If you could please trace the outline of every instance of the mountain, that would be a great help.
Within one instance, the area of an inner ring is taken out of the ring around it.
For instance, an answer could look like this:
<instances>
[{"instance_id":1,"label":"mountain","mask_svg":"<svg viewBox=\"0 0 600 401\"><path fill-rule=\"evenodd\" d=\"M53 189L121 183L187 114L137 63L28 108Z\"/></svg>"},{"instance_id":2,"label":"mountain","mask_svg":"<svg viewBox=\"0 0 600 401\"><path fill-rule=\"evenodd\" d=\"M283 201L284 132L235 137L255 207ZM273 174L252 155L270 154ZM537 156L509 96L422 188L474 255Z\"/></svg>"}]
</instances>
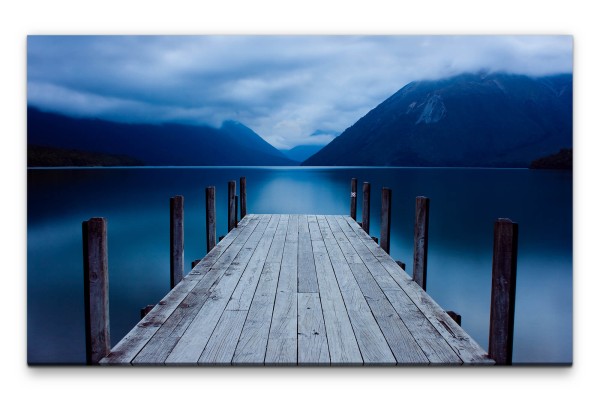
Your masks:
<instances>
[{"instance_id":1,"label":"mountain","mask_svg":"<svg viewBox=\"0 0 600 401\"><path fill-rule=\"evenodd\" d=\"M294 160L298 162L302 162L323 148L326 145L299 145L295 147L288 150L282 150L285 156L286 156L290 159Z\"/></svg>"},{"instance_id":2,"label":"mountain","mask_svg":"<svg viewBox=\"0 0 600 401\"><path fill-rule=\"evenodd\" d=\"M528 167L533 160L572 146L572 74L566 74L537 78L520 75L495 73L491 74L464 74L446 79L431 81L418 81L408 84L368 113L317 153L305 161L301 165L365 165L420 166L509 167Z\"/></svg>"},{"instance_id":3,"label":"mountain","mask_svg":"<svg viewBox=\"0 0 600 401\"><path fill-rule=\"evenodd\" d=\"M238 122L227 121L219 128L178 124L127 124L87 118L73 118L58 114L45 112L28 106L27 123L28 146L32 145L125 156L141 161L144 165L171 166L217 165L297 165L297 163L285 157L281 152L270 145L251 129Z\"/></svg>"},{"instance_id":4,"label":"mountain","mask_svg":"<svg viewBox=\"0 0 600 401\"><path fill-rule=\"evenodd\" d=\"M140 161L126 156L115 155L92 152L86 152L75 150L29 145L27 155L27 165L30 167L50 167L73 166L140 166L144 164Z\"/></svg>"}]
</instances>

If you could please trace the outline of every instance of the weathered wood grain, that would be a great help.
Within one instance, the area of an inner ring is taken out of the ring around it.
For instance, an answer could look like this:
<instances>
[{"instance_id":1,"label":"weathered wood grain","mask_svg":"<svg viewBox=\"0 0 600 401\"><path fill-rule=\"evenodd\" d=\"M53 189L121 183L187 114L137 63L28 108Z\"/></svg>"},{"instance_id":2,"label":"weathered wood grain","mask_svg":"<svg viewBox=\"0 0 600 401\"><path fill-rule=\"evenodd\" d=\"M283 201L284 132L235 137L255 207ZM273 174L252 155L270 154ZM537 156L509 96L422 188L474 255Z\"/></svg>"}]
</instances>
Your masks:
<instances>
[{"instance_id":1,"label":"weathered wood grain","mask_svg":"<svg viewBox=\"0 0 600 401\"><path fill-rule=\"evenodd\" d=\"M240 228L232 231L226 240L221 242L170 292L166 295L144 319L139 323L115 346L107 357L100 361L101 364L131 364L142 348L144 352L151 355L157 352L162 355L171 350L163 344L163 338L167 338L181 320L181 315L192 315L194 311L184 300L192 301L196 295L205 291L201 288L195 289L204 278L206 284L216 282L224 272L221 268L211 269L218 261L227 267L242 247L246 240L257 226L259 216L253 215L247 217ZM165 359L157 359L149 356L141 359L140 363L161 364ZM165 332L164 336L153 337L158 331ZM144 348L151 339L153 339L154 346ZM172 319L168 320L173 315Z\"/></svg>"},{"instance_id":2,"label":"weathered wood grain","mask_svg":"<svg viewBox=\"0 0 600 401\"><path fill-rule=\"evenodd\" d=\"M217 237L216 232L216 215L215 192L215 186L210 186L205 189L206 206L205 204L206 212L206 230L207 250L207 254L216 246L216 242Z\"/></svg>"},{"instance_id":3,"label":"weathered wood grain","mask_svg":"<svg viewBox=\"0 0 600 401\"><path fill-rule=\"evenodd\" d=\"M309 216L308 219L319 286L322 307L331 361L331 365L362 365L363 361L350 319L348 315L338 283L318 225L316 216Z\"/></svg>"},{"instance_id":4,"label":"weathered wood grain","mask_svg":"<svg viewBox=\"0 0 600 401\"><path fill-rule=\"evenodd\" d=\"M268 253L276 231L281 216L276 215L271 218L261 239L236 287L234 292L229 301L226 308L228 310L249 310L251 302L254 296L257 285L267 258Z\"/></svg>"},{"instance_id":5,"label":"weathered wood grain","mask_svg":"<svg viewBox=\"0 0 600 401\"><path fill-rule=\"evenodd\" d=\"M298 280L298 293L314 293L318 292L318 286L311 240L307 216L304 215L299 216L298 227L299 232L298 235Z\"/></svg>"},{"instance_id":6,"label":"weathered wood grain","mask_svg":"<svg viewBox=\"0 0 600 401\"><path fill-rule=\"evenodd\" d=\"M357 192L357 179L352 177L351 182L350 203L350 217L356 220L357 200L358 195Z\"/></svg>"},{"instance_id":7,"label":"weathered wood grain","mask_svg":"<svg viewBox=\"0 0 600 401\"><path fill-rule=\"evenodd\" d=\"M237 227L238 222L239 204L239 196L237 195L235 195L235 199L234 201L235 205L234 210L234 227Z\"/></svg>"},{"instance_id":8,"label":"weathered wood grain","mask_svg":"<svg viewBox=\"0 0 600 401\"><path fill-rule=\"evenodd\" d=\"M377 259L393 279L421 312L452 348L457 355L462 359L464 364L481 364L485 365L494 364L494 360L490 359L483 349L459 326L454 322L436 302L417 284L390 258L390 256L374 243L366 233L352 220L345 216L342 217L353 230L358 237Z\"/></svg>"},{"instance_id":9,"label":"weathered wood grain","mask_svg":"<svg viewBox=\"0 0 600 401\"><path fill-rule=\"evenodd\" d=\"M222 315L199 359L197 364L204 365L230 365L233 357L235 349L247 315L247 311L241 310L225 310Z\"/></svg>"},{"instance_id":10,"label":"weathered wood grain","mask_svg":"<svg viewBox=\"0 0 600 401\"><path fill-rule=\"evenodd\" d=\"M183 279L184 271L184 197L179 195L174 197L170 198L170 287L171 289Z\"/></svg>"},{"instance_id":11,"label":"weathered wood grain","mask_svg":"<svg viewBox=\"0 0 600 401\"><path fill-rule=\"evenodd\" d=\"M240 219L242 219L246 216L247 212L247 200L246 181L246 177L240 177Z\"/></svg>"},{"instance_id":12,"label":"weathered wood grain","mask_svg":"<svg viewBox=\"0 0 600 401\"><path fill-rule=\"evenodd\" d=\"M389 255L390 251L390 245L391 223L392 190L384 187L382 190L381 222L380 225L380 234L381 240L380 245L384 251L386 251Z\"/></svg>"},{"instance_id":13,"label":"weathered wood grain","mask_svg":"<svg viewBox=\"0 0 600 401\"><path fill-rule=\"evenodd\" d=\"M285 215L280 217L278 225L262 272L241 334L232 360L234 365L260 365L264 364L269 332L282 260L286 234L288 228L289 216Z\"/></svg>"},{"instance_id":14,"label":"weathered wood grain","mask_svg":"<svg viewBox=\"0 0 600 401\"><path fill-rule=\"evenodd\" d=\"M493 362L469 336L361 229L355 220L347 216L246 215L234 229L201 260L183 280L102 360L100 364L169 365L284 365L441 364L488 364Z\"/></svg>"},{"instance_id":15,"label":"weathered wood grain","mask_svg":"<svg viewBox=\"0 0 600 401\"><path fill-rule=\"evenodd\" d=\"M489 347L489 356L500 365L512 365L512 356L515 306L518 233L518 225L510 220L503 218L497 220L494 225L494 239L492 273L491 307L490 316Z\"/></svg>"},{"instance_id":16,"label":"weathered wood grain","mask_svg":"<svg viewBox=\"0 0 600 401\"><path fill-rule=\"evenodd\" d=\"M290 215L283 253L281 268L267 346L267 351L264 364L293 365L297 364L297 295L298 236L298 215Z\"/></svg>"},{"instance_id":17,"label":"weathered wood grain","mask_svg":"<svg viewBox=\"0 0 600 401\"><path fill-rule=\"evenodd\" d=\"M391 305L399 315L411 335L427 357L431 364L461 364L462 360L457 355L449 344L444 341L440 341L440 335L433 325L427 321L424 315L400 288L380 262L370 251L340 215L334 218L346 236L352 247L345 251L345 255L354 253L353 259L363 260L364 264L350 264L355 269L367 269ZM356 276L361 278L361 289L368 301L372 300L379 301L382 297L376 287L369 283L369 275L364 274ZM414 363L402 356L398 361L399 364ZM379 306L384 312L388 307L388 302L383 301L383 306ZM390 341L386 333L388 341L393 350L392 344L398 341ZM344 242L339 240L340 245L344 249ZM385 311L382 316L387 316Z\"/></svg>"},{"instance_id":18,"label":"weathered wood grain","mask_svg":"<svg viewBox=\"0 0 600 401\"><path fill-rule=\"evenodd\" d=\"M428 238L429 214L429 199L425 197L419 196L416 200L414 234L413 272L413 280L426 291L427 273Z\"/></svg>"},{"instance_id":19,"label":"weathered wood grain","mask_svg":"<svg viewBox=\"0 0 600 401\"><path fill-rule=\"evenodd\" d=\"M298 365L330 365L330 360L327 339L320 298L318 293L298 293Z\"/></svg>"},{"instance_id":20,"label":"weathered wood grain","mask_svg":"<svg viewBox=\"0 0 600 401\"><path fill-rule=\"evenodd\" d=\"M85 324L86 346L86 364L96 364L110 352L109 292L108 285L107 227L106 220L102 218L93 218L82 223L84 282Z\"/></svg>"},{"instance_id":21,"label":"weathered wood grain","mask_svg":"<svg viewBox=\"0 0 600 401\"><path fill-rule=\"evenodd\" d=\"M368 234L370 229L370 194L371 188L369 182L363 182L363 195L362 218L362 222L361 226L364 231Z\"/></svg>"},{"instance_id":22,"label":"weathered wood grain","mask_svg":"<svg viewBox=\"0 0 600 401\"><path fill-rule=\"evenodd\" d=\"M385 292L387 290L396 290L399 288L397 283L387 271L381 267L379 260L373 254L369 248L363 242L355 232L354 229L361 229L358 227L351 227L342 216L336 216L337 223L346 236L347 240L352 246L352 248L344 247L343 251L346 258L353 263L363 263L370 268L370 272L376 280L381 289ZM370 244L376 248L378 246L371 241Z\"/></svg>"},{"instance_id":23,"label":"weathered wood grain","mask_svg":"<svg viewBox=\"0 0 600 401\"><path fill-rule=\"evenodd\" d=\"M378 261L371 259L368 267L361 258L355 246L365 252L370 253L364 246L345 222L340 222L333 216L329 216L328 221L336 239L362 292L396 359L399 364L455 363L460 365L461 361L446 343L442 341L441 352L447 354L442 359L429 356L435 355L435 351L413 334L423 330L427 331L428 327L423 328L425 318L421 313L411 316L405 316L405 310L395 310L387 296L387 292L383 291L371 271L377 272L379 277L387 275L381 264L376 271ZM385 288L390 286L388 281L379 279ZM440 336L436 332L438 343ZM435 332L431 326L431 331Z\"/></svg>"},{"instance_id":24,"label":"weathered wood grain","mask_svg":"<svg viewBox=\"0 0 600 401\"><path fill-rule=\"evenodd\" d=\"M370 365L377 365L396 364L396 360L382 332L366 299L341 250L339 245L334 236L325 216L317 216L318 222L331 263L345 304L364 363ZM414 344L418 355L420 349ZM421 361L426 362L424 356Z\"/></svg>"},{"instance_id":25,"label":"weathered wood grain","mask_svg":"<svg viewBox=\"0 0 600 401\"><path fill-rule=\"evenodd\" d=\"M211 294L205 301L202 306L165 361L166 363L183 365L196 364L224 310L234 290L265 230L271 217L270 215L263 215L257 227L251 235L217 284L204 289Z\"/></svg>"},{"instance_id":26,"label":"weathered wood grain","mask_svg":"<svg viewBox=\"0 0 600 401\"><path fill-rule=\"evenodd\" d=\"M135 358L132 363L141 365L163 363L202 306L208 297L212 295L209 289L221 279L226 270L233 262L258 223L258 219L253 219L247 227L246 231L241 233L239 229L234 230L230 235L227 240L220 243L196 267L183 281L190 280L192 288L184 287L180 289L185 297L179 304L172 314L162 321L161 326ZM232 243L232 238L238 240L221 253L220 251L225 246ZM245 219L244 225L245 227L249 219ZM214 265L218 261L220 265Z\"/></svg>"},{"instance_id":27,"label":"weathered wood grain","mask_svg":"<svg viewBox=\"0 0 600 401\"><path fill-rule=\"evenodd\" d=\"M236 188L236 181L229 181L228 184L228 233L236 226L235 221L236 215L235 217L236 210L235 212L236 206L235 198Z\"/></svg>"}]
</instances>

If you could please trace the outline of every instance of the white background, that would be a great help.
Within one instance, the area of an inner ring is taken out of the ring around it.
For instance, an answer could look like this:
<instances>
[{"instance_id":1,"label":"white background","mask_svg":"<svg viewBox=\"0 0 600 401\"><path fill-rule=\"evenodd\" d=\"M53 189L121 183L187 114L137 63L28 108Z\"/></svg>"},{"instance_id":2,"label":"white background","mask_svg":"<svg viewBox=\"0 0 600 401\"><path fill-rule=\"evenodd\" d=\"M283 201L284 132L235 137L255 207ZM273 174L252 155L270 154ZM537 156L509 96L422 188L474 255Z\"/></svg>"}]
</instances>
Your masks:
<instances>
[{"instance_id":1,"label":"white background","mask_svg":"<svg viewBox=\"0 0 600 401\"><path fill-rule=\"evenodd\" d=\"M599 49L598 14L590 5L582 6L561 1L511 0L496 2L457 0L452 1L316 0L291 1L261 0L221 0L208 6L199 0L128 1L122 0L86 1L57 0L51 1L3 1L0 6L0 81L0 127L2 180L0 289L1 311L1 391L4 399L83 399L128 398L221 400L235 397L239 399L347 399L376 400L414 397L475 400L517 398L575 399L586 392L599 394L592 384L598 370L597 322L597 290L599 264L595 250L598 246L598 177L598 102ZM26 367L26 36L30 34L218 34L574 34L574 141L575 163L574 199L574 363L572 368L541 367L480 369L440 368L325 368L316 369L266 368L130 369L126 368Z\"/></svg>"}]
</instances>

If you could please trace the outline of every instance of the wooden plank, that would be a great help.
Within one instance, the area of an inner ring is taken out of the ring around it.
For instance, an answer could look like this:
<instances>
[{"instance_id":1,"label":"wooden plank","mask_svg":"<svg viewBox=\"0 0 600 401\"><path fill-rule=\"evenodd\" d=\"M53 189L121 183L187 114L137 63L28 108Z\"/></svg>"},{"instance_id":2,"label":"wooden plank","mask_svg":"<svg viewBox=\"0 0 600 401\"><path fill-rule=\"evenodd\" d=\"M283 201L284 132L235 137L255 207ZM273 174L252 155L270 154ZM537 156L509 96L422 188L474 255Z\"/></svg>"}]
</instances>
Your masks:
<instances>
[{"instance_id":1,"label":"wooden plank","mask_svg":"<svg viewBox=\"0 0 600 401\"><path fill-rule=\"evenodd\" d=\"M512 365L512 360L516 283L516 274L518 243L518 225L505 217L496 221L494 225L494 238L490 319L489 344L489 355L500 365Z\"/></svg>"},{"instance_id":2,"label":"wooden plank","mask_svg":"<svg viewBox=\"0 0 600 401\"><path fill-rule=\"evenodd\" d=\"M219 260L234 242L239 242L235 246L240 246L239 241L241 240L246 241L256 227L260 219L260 215L247 215L247 217L238 224L238 227L231 232L221 241L196 264L194 266L188 275L197 275L202 276L206 274L208 270L214 266L216 261ZM251 231L242 230L246 227Z\"/></svg>"},{"instance_id":3,"label":"wooden plank","mask_svg":"<svg viewBox=\"0 0 600 401\"><path fill-rule=\"evenodd\" d=\"M298 293L298 365L330 365L330 360L327 339L320 298L318 293Z\"/></svg>"},{"instance_id":4,"label":"wooden plank","mask_svg":"<svg viewBox=\"0 0 600 401\"><path fill-rule=\"evenodd\" d=\"M372 241L368 235L361 230L359 226L348 217L342 217L353 230L357 236L367 247L411 300L427 318L436 329L444 338L462 360L466 364L492 364L494 363L481 348L461 327L457 325L433 299L401 269L398 266L385 252Z\"/></svg>"},{"instance_id":5,"label":"wooden plank","mask_svg":"<svg viewBox=\"0 0 600 401\"><path fill-rule=\"evenodd\" d=\"M316 216L309 216L308 220L312 243L322 308L331 360L331 365L362 365L363 361L349 316L344 303L328 253L319 228Z\"/></svg>"},{"instance_id":6,"label":"wooden plank","mask_svg":"<svg viewBox=\"0 0 600 401\"><path fill-rule=\"evenodd\" d=\"M397 314L408 332L422 350L427 359L433 364L461 364L462 361L434 327L429 323L424 315L393 280L385 269L356 235L352 229L339 215L330 219L330 225L335 226L334 221L345 235L347 242L340 238L338 242L342 248L347 259L351 256L353 261L358 258L361 262L350 264L357 280L378 321L383 321L382 329L393 351L397 347L394 352L399 364L412 363L417 361L407 360L403 350L397 345L406 341L406 332L404 328L392 329L385 329L383 327L391 324L385 317ZM400 335L402 339L390 338L388 331L396 335ZM393 317L392 322L397 318Z\"/></svg>"},{"instance_id":7,"label":"wooden plank","mask_svg":"<svg viewBox=\"0 0 600 401\"><path fill-rule=\"evenodd\" d=\"M291 215L289 221L283 253L281 268L269 334L265 359L265 364L292 365L297 364L297 338L298 334L297 325L297 275L298 253L298 215Z\"/></svg>"},{"instance_id":8,"label":"wooden plank","mask_svg":"<svg viewBox=\"0 0 600 401\"><path fill-rule=\"evenodd\" d=\"M387 293L382 290L369 269L361 259L359 253L354 247L354 242L359 242L352 231L349 239L335 217L331 216L328 221L334 235L362 292L396 359L399 364L426 364L430 362L439 363L448 363L461 364L460 359L433 328L424 324L425 317L421 313L411 315L414 319L410 319L404 315L405 310L395 310L387 297ZM429 330L438 336L428 336L435 341L442 341L442 346L432 348L427 346L423 348L426 342L420 341L421 331ZM436 351L441 354L441 358L436 358ZM362 248L363 252L371 253L366 249ZM349 231L347 224L343 223Z\"/></svg>"},{"instance_id":9,"label":"wooden plank","mask_svg":"<svg viewBox=\"0 0 600 401\"><path fill-rule=\"evenodd\" d=\"M184 197L179 195L174 197L170 198L170 289L174 288L183 278L184 272Z\"/></svg>"},{"instance_id":10,"label":"wooden plank","mask_svg":"<svg viewBox=\"0 0 600 401\"><path fill-rule=\"evenodd\" d=\"M424 314L420 308L411 300L403 290L397 290L395 291L387 291L386 295L393 307L401 316L407 327L429 360L432 365L462 365L463 361L458 352L450 345L446 339ZM439 322L442 326L446 323Z\"/></svg>"},{"instance_id":11,"label":"wooden plank","mask_svg":"<svg viewBox=\"0 0 600 401\"><path fill-rule=\"evenodd\" d=\"M414 229L414 245L413 278L416 283L426 290L427 270L428 238L429 214L429 199L425 197L420 196L416 198L415 220Z\"/></svg>"},{"instance_id":12,"label":"wooden plank","mask_svg":"<svg viewBox=\"0 0 600 401\"><path fill-rule=\"evenodd\" d=\"M210 338L198 361L199 365L230 365L234 354L235 349L247 315L247 311L241 310L225 310L222 315L220 320Z\"/></svg>"},{"instance_id":13,"label":"wooden plank","mask_svg":"<svg viewBox=\"0 0 600 401\"><path fill-rule=\"evenodd\" d=\"M218 261L223 265L231 263L247 239L255 229L258 223L259 215L249 215L240 227L232 231L225 240L220 243L170 292L158 303L152 311L113 348L111 353L100 362L104 364L130 364L143 347L152 339L158 349L154 351L159 353L170 352L170 348L161 340L170 334L182 319L181 315L192 314L194 310L193 306L198 303L202 304L194 297L203 291L198 287L200 283L207 285L218 281L225 270L213 268ZM153 362L157 359L150 357L153 352L151 348L143 351L151 355L139 363ZM158 331L164 332L164 336L153 337ZM173 312L183 304L190 306L177 309L177 313ZM234 244L235 238L239 241Z\"/></svg>"},{"instance_id":14,"label":"wooden plank","mask_svg":"<svg viewBox=\"0 0 600 401\"><path fill-rule=\"evenodd\" d=\"M264 364L269 332L282 260L285 239L289 221L289 216L285 215L281 217L262 272L239 340L233 358L233 365L260 365Z\"/></svg>"},{"instance_id":15,"label":"wooden plank","mask_svg":"<svg viewBox=\"0 0 600 401\"><path fill-rule=\"evenodd\" d=\"M86 339L86 364L96 364L110 352L109 294L108 283L107 235L106 220L102 218L93 218L82 223L83 260L84 270L85 333Z\"/></svg>"},{"instance_id":16,"label":"wooden plank","mask_svg":"<svg viewBox=\"0 0 600 401\"><path fill-rule=\"evenodd\" d=\"M314 293L318 292L318 286L311 240L307 216L302 214L299 218L298 270L298 293Z\"/></svg>"},{"instance_id":17,"label":"wooden plank","mask_svg":"<svg viewBox=\"0 0 600 401\"><path fill-rule=\"evenodd\" d=\"M311 241L322 241L323 239L318 225L317 218L315 215L308 215L307 218L308 223L309 227L309 231L311 239Z\"/></svg>"},{"instance_id":18,"label":"wooden plank","mask_svg":"<svg viewBox=\"0 0 600 401\"><path fill-rule=\"evenodd\" d=\"M135 358L132 364L156 364L164 361L190 323L192 319L202 306L206 300L211 294L208 290L214 283L218 282L225 272L225 267L229 266L242 248L244 244L258 224L258 217L253 219L242 234L238 228L229 234L227 239L215 247L196 267L183 281L189 281L185 287L177 288L184 298L170 316L164 319L157 319L157 324L161 322L161 326ZM220 252L227 244L233 244L224 252ZM233 239L238 239L237 243L233 243ZM242 227L246 226L248 219ZM218 259L219 265L215 265Z\"/></svg>"},{"instance_id":19,"label":"wooden plank","mask_svg":"<svg viewBox=\"0 0 600 401\"><path fill-rule=\"evenodd\" d=\"M396 264L349 216L267 216L248 215L140 322L100 363L169 364L204 364L208 365L235 364L362 364L409 363L459 363L487 364L494 363L469 336L416 284ZM312 243L306 251L313 254L317 292L298 293L301 258L301 236ZM415 360L417 353L411 347L421 350L420 361ZM387 348L388 358L378 354Z\"/></svg>"},{"instance_id":20,"label":"wooden plank","mask_svg":"<svg viewBox=\"0 0 600 401\"><path fill-rule=\"evenodd\" d=\"M186 365L196 364L223 312L240 278L243 273L269 222L271 215L263 215L257 227L219 281L219 282L204 290L211 294L204 303L165 361L165 363Z\"/></svg>"},{"instance_id":21,"label":"wooden plank","mask_svg":"<svg viewBox=\"0 0 600 401\"><path fill-rule=\"evenodd\" d=\"M375 279L378 285L384 292L388 290L398 290L398 284L382 266L378 265L379 261L363 243L354 232L346 223L343 219L337 222L353 248L342 248L345 257L353 263L363 263L368 266L371 274ZM341 216L335 218L339 220Z\"/></svg>"},{"instance_id":22,"label":"wooden plank","mask_svg":"<svg viewBox=\"0 0 600 401\"><path fill-rule=\"evenodd\" d=\"M240 334L248 313L249 308L265 263L267 255L279 221L279 216L273 216L270 221L260 241L240 279L233 294L230 299L222 316L199 359L198 364L231 364Z\"/></svg>"},{"instance_id":23,"label":"wooden plank","mask_svg":"<svg viewBox=\"0 0 600 401\"><path fill-rule=\"evenodd\" d=\"M248 311L252 300L260 277L267 258L268 252L276 232L277 227L281 216L276 215L272 217L256 249L252 255L247 267L244 272L226 308L228 310L243 310Z\"/></svg>"},{"instance_id":24,"label":"wooden plank","mask_svg":"<svg viewBox=\"0 0 600 401\"><path fill-rule=\"evenodd\" d=\"M317 216L319 226L341 293L363 359L365 364L389 364L396 365L396 360L364 296L334 236L325 216ZM417 353L421 351L415 343ZM422 361L426 361L423 355Z\"/></svg>"}]
</instances>

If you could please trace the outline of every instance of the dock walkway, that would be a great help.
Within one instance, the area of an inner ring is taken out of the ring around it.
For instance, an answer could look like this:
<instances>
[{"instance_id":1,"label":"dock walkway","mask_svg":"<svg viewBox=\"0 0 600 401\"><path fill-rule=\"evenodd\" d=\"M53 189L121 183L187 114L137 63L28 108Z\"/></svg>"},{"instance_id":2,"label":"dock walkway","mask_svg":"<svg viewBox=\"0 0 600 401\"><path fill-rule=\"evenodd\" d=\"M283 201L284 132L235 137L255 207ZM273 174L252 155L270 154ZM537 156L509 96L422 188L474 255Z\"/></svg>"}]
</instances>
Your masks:
<instances>
[{"instance_id":1,"label":"dock walkway","mask_svg":"<svg viewBox=\"0 0 600 401\"><path fill-rule=\"evenodd\" d=\"M134 365L429 365L494 364L485 351L417 284L397 264L351 217L336 215L267 215L251 214L246 216L124 338L101 360L99 364Z\"/></svg>"}]
</instances>

